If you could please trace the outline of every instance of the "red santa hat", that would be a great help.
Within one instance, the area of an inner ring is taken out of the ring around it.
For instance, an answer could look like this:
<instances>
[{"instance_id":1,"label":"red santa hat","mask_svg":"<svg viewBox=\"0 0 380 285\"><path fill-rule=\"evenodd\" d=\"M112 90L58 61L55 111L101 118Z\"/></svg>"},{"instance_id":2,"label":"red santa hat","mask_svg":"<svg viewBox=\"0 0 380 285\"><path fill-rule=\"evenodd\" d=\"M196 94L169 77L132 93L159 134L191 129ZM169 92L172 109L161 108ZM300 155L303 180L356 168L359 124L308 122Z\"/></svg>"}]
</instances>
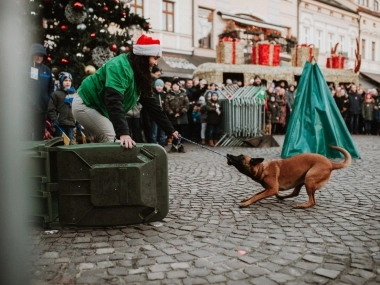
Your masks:
<instances>
[{"instance_id":1,"label":"red santa hat","mask_svg":"<svg viewBox=\"0 0 380 285\"><path fill-rule=\"evenodd\" d=\"M137 55L146 56L162 56L162 51L159 39L154 39L144 34L142 35L141 35L133 46L133 53Z\"/></svg>"}]
</instances>

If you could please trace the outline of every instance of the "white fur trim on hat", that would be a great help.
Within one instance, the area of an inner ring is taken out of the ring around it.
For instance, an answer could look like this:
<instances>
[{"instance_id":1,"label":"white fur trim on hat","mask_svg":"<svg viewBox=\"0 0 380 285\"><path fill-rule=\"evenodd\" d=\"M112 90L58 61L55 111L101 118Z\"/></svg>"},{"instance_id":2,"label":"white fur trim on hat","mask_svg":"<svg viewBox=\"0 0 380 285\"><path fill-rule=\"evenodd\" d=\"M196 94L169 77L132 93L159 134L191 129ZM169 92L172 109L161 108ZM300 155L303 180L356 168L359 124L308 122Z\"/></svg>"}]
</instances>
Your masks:
<instances>
[{"instance_id":1,"label":"white fur trim on hat","mask_svg":"<svg viewBox=\"0 0 380 285\"><path fill-rule=\"evenodd\" d=\"M133 47L133 53L137 55L148 56L162 56L162 50L160 45L139 45L135 44Z\"/></svg>"},{"instance_id":2,"label":"white fur trim on hat","mask_svg":"<svg viewBox=\"0 0 380 285\"><path fill-rule=\"evenodd\" d=\"M140 37L133 46L133 53L137 55L148 56L162 56L162 48L158 39L154 39L143 34Z\"/></svg>"}]
</instances>

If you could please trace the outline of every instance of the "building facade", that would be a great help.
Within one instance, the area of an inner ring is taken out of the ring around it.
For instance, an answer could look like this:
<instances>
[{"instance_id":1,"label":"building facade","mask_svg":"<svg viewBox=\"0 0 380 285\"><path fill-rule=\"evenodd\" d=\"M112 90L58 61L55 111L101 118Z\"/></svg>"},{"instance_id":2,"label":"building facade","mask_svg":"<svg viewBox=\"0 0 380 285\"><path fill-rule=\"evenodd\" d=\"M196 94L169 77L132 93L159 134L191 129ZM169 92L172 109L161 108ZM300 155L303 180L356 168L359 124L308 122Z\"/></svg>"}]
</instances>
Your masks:
<instances>
[{"instance_id":1,"label":"building facade","mask_svg":"<svg viewBox=\"0 0 380 285\"><path fill-rule=\"evenodd\" d=\"M380 24L380 9L378 0L351 0L347 5L352 5L356 10L359 16L359 26L360 50L362 58L360 73L361 81L369 87L374 85L379 86L380 80L380 30L379 32Z\"/></svg>"},{"instance_id":2,"label":"building facade","mask_svg":"<svg viewBox=\"0 0 380 285\"><path fill-rule=\"evenodd\" d=\"M132 11L148 19L152 27L152 36L160 38L163 48L163 57L159 64L168 77L177 72L179 76L189 77L197 65L205 61L215 62L216 54L216 46L219 40L219 35L223 33L227 23L231 20L236 24L236 28L242 41L246 44L252 43L257 33L264 33L266 37L279 41L284 47L282 51L282 59L290 61L290 50L287 40L291 38L295 41L298 26L297 21L297 0L270 0L266 1L252 0L241 0L237 1L227 0L210 0L206 1L196 0L132 0L129 4Z\"/></svg>"},{"instance_id":3,"label":"building facade","mask_svg":"<svg viewBox=\"0 0 380 285\"><path fill-rule=\"evenodd\" d=\"M281 54L282 63L290 62L290 49L295 43L302 44L314 44L320 51L318 63L321 67L326 66L326 61L331 53L331 48L338 44L337 52L345 57L345 69L354 69L357 61L355 54L359 40L359 52L362 56L361 69L362 73L375 74L380 73L380 23L379 0L270 0L266 1L252 0L210 0L206 1L196 0L132 0L129 4L132 12L142 15L149 20L152 27L152 35L160 39L163 47L163 57L159 63L166 76L176 75L189 78L199 64L205 62L215 62L216 54L216 46L229 21L233 21L240 38L247 47L245 52L249 52L251 44L260 39L273 40L282 45Z\"/></svg>"},{"instance_id":4,"label":"building facade","mask_svg":"<svg viewBox=\"0 0 380 285\"><path fill-rule=\"evenodd\" d=\"M359 16L355 9L350 8L341 4L343 2L324 0L319 1L315 0L301 0L299 3L299 44L312 44L319 49L319 56L318 63L321 67L326 66L327 59L331 54L331 49L338 44L337 53L346 57L345 68L354 68L355 62L356 39L359 39Z\"/></svg>"}]
</instances>

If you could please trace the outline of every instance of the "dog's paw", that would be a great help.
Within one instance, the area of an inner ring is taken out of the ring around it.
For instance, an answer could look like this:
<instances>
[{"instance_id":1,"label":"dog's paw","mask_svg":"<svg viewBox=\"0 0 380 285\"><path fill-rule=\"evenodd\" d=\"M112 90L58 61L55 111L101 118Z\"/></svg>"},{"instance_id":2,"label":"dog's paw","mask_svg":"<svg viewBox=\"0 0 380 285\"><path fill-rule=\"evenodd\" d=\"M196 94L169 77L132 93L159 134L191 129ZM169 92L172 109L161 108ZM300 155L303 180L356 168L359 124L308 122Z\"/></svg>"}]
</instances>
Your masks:
<instances>
[{"instance_id":1,"label":"dog's paw","mask_svg":"<svg viewBox=\"0 0 380 285\"><path fill-rule=\"evenodd\" d=\"M303 204L298 204L293 207L293 208L298 209L304 209L314 206L314 205L309 203L305 203Z\"/></svg>"},{"instance_id":2,"label":"dog's paw","mask_svg":"<svg viewBox=\"0 0 380 285\"><path fill-rule=\"evenodd\" d=\"M240 203L239 206L241 208L245 208L251 205L251 203L247 202L245 203Z\"/></svg>"},{"instance_id":3,"label":"dog's paw","mask_svg":"<svg viewBox=\"0 0 380 285\"><path fill-rule=\"evenodd\" d=\"M247 198L243 198L241 201L241 202L245 202L249 200L251 198L249 197L245 197Z\"/></svg>"},{"instance_id":4,"label":"dog's paw","mask_svg":"<svg viewBox=\"0 0 380 285\"><path fill-rule=\"evenodd\" d=\"M284 198L284 196L278 195L276 195L276 198L280 200L283 200Z\"/></svg>"}]
</instances>

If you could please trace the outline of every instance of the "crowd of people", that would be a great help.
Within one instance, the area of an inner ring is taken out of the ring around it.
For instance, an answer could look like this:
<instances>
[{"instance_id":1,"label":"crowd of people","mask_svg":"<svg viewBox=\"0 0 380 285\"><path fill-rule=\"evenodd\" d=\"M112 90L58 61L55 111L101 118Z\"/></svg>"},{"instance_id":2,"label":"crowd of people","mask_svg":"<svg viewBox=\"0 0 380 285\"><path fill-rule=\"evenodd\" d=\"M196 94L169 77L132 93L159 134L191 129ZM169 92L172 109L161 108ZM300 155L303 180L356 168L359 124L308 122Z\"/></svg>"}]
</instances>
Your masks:
<instances>
[{"instance_id":1,"label":"crowd of people","mask_svg":"<svg viewBox=\"0 0 380 285\"><path fill-rule=\"evenodd\" d=\"M164 77L157 64L157 60L162 54L159 41L143 35L138 40L130 53L117 56L109 61L82 82L78 90L74 88L72 74L62 71L56 79L48 67L42 63L47 51L39 44L33 44L30 49L31 62L29 83L31 92L28 97L30 118L28 128L27 140L37 140L48 139L65 134L71 143L81 143L83 133L87 133L87 139L94 142L119 141L121 146L131 148L137 143L157 143L164 147L170 145L170 152L185 152L182 137L212 147L216 145L221 135L220 127L223 109L219 100L220 88L231 87L239 88L244 85L240 80L227 79L222 86L197 77L186 79ZM377 89L364 90L354 84L346 84L336 87L331 84L330 89L339 110L351 134L380 134L380 97ZM266 111L265 130L266 134L284 134L292 112L297 90L297 82L288 83L284 80L270 83L266 90ZM249 85L267 87L258 75L249 81Z\"/></svg>"},{"instance_id":2,"label":"crowd of people","mask_svg":"<svg viewBox=\"0 0 380 285\"><path fill-rule=\"evenodd\" d=\"M361 85L358 86L353 83L349 84L342 84L336 88L332 82L329 87L332 96L343 119L347 126L347 128L352 135L358 134L375 135L380 135L380 102L379 89L375 88L364 90ZM265 130L267 134L285 134L287 125L291 116L296 95L297 83L296 81L288 85L286 81L281 81L276 88L274 82L267 88L266 123Z\"/></svg>"},{"instance_id":3,"label":"crowd of people","mask_svg":"<svg viewBox=\"0 0 380 285\"><path fill-rule=\"evenodd\" d=\"M353 134L380 135L380 103L379 88L370 88L365 91L360 85L358 86L353 83L351 84L342 84L336 88L332 83L329 87L332 95L343 118L347 125L349 132Z\"/></svg>"}]
</instances>

